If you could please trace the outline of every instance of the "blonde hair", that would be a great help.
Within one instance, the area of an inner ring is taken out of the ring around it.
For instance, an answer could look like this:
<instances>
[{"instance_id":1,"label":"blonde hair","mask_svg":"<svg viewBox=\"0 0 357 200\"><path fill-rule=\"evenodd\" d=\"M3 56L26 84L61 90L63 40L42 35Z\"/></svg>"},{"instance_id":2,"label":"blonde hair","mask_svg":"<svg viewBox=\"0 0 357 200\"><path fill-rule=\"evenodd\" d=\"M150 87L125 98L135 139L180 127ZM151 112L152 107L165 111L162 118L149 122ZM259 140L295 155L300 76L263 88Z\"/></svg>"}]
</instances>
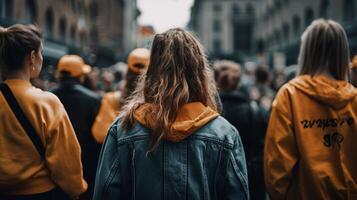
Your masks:
<instances>
[{"instance_id":1,"label":"blonde hair","mask_svg":"<svg viewBox=\"0 0 357 200\"><path fill-rule=\"evenodd\" d=\"M155 120L157 123L152 129L152 138L150 147L152 151L159 143L165 134L169 134L172 132L171 128L177 116L178 111L181 106L190 102L200 102L207 106L211 107L212 109L217 110L217 106L216 99L218 96L212 73L202 47L196 38L188 32L178 28L176 29L171 29L161 34L156 34L153 41L149 66L146 74L141 76L136 89L123 108L124 114L122 124L126 131L131 129L135 122L134 115L135 110L143 103L150 103L157 106L157 112Z\"/></svg>"},{"instance_id":2,"label":"blonde hair","mask_svg":"<svg viewBox=\"0 0 357 200\"><path fill-rule=\"evenodd\" d=\"M302 75L307 74L313 76L323 72L327 72L333 77L337 80L345 80L348 78L349 70L349 47L347 37L345 32L341 25L334 21L322 19L314 20L311 25L306 29L302 36L301 41L302 39L299 58L299 64L301 68L300 74Z\"/></svg>"}]
</instances>

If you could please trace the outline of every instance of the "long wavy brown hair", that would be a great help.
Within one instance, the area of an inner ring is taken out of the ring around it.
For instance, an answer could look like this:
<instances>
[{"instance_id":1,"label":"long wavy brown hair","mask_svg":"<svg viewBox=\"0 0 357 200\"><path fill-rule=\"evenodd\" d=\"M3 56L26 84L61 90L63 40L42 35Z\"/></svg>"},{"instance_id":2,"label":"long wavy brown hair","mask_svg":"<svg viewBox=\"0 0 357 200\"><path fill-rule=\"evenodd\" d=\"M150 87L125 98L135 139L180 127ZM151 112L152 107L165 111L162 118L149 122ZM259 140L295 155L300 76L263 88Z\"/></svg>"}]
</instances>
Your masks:
<instances>
[{"instance_id":1,"label":"long wavy brown hair","mask_svg":"<svg viewBox=\"0 0 357 200\"><path fill-rule=\"evenodd\" d=\"M160 142L165 134L170 134L172 131L171 127L175 120L179 109L185 104L192 102L200 102L209 107L217 111L217 105L216 98L218 98L217 90L215 85L212 71L209 66L206 56L201 45L195 37L190 33L182 29L175 28L160 34L156 34L153 40L151 52L150 63L146 74L142 75L139 80L136 89L128 100L123 108L124 114L122 124L125 130L130 130L133 126L135 122L134 113L137 108L144 103L149 103L154 104L157 108L156 118L155 119L156 123L152 130L152 138L150 148L152 151Z\"/></svg>"}]
</instances>

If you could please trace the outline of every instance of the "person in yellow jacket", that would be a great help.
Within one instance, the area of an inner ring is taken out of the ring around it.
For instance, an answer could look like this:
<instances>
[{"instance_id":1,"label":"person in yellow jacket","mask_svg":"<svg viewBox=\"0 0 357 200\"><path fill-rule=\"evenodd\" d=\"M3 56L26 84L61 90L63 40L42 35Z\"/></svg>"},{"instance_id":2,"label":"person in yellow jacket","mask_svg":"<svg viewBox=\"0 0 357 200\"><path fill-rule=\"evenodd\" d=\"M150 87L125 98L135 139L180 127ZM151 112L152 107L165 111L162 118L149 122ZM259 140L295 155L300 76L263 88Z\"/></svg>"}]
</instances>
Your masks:
<instances>
[{"instance_id":1,"label":"person in yellow jacket","mask_svg":"<svg viewBox=\"0 0 357 200\"><path fill-rule=\"evenodd\" d=\"M126 76L125 85L122 92L118 91L110 92L106 93L103 97L100 109L92 128L92 132L95 139L98 143L103 143L109 128L119 114L120 109L126 98L135 90L137 81L139 76L144 73L147 68L149 64L150 54L150 50L143 48L134 49L129 55L127 63L128 69Z\"/></svg>"},{"instance_id":2,"label":"person in yellow jacket","mask_svg":"<svg viewBox=\"0 0 357 200\"><path fill-rule=\"evenodd\" d=\"M274 100L265 143L264 167L266 187L272 199L357 199L357 161L356 157L357 147L357 90L348 82L349 60L349 49L346 34L341 25L333 21L321 19L313 22L302 35L302 41L299 58L299 64L301 68L300 75L282 87Z\"/></svg>"},{"instance_id":3,"label":"person in yellow jacket","mask_svg":"<svg viewBox=\"0 0 357 200\"><path fill-rule=\"evenodd\" d=\"M0 199L50 199L63 199L76 198L87 190L87 184L83 177L82 167L80 155L81 151L73 129L64 107L56 96L52 94L33 87L30 82L30 78L38 77L42 67L42 48L41 34L36 27L29 25L21 25L17 24L7 28L0 28L0 67L4 82L13 94L24 114L34 128L36 134L44 148L45 152L41 154L16 116L14 111L10 106L11 102L5 100L5 93L0 92Z\"/></svg>"}]
</instances>

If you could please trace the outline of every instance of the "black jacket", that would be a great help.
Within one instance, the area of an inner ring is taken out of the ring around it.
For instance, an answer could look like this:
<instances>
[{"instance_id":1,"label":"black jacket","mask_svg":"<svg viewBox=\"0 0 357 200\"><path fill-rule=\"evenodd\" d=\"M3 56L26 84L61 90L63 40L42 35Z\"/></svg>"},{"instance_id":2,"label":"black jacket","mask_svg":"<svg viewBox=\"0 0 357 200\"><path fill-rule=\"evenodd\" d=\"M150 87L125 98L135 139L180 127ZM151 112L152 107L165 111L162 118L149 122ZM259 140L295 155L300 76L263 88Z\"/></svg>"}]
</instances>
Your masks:
<instances>
[{"instance_id":1,"label":"black jacket","mask_svg":"<svg viewBox=\"0 0 357 200\"><path fill-rule=\"evenodd\" d=\"M248 169L248 174L250 194L251 199L264 199L265 193L263 174L263 154L265 133L267 124L267 120L264 116L263 111L256 102L249 99L242 92L236 91L230 92L221 92L220 95L223 109L222 114L231 124L237 128L240 134L245 151Z\"/></svg>"},{"instance_id":2,"label":"black jacket","mask_svg":"<svg viewBox=\"0 0 357 200\"><path fill-rule=\"evenodd\" d=\"M87 195L91 196L94 185L95 176L101 145L95 142L91 130L93 124L100 107L101 101L101 97L95 93L88 89L80 85L78 81L74 80L63 80L58 87L51 90L60 100L64 106L68 114L75 131L82 150L81 154L82 156L82 160L84 175L85 180L87 181L89 186ZM91 197L87 198L82 199L90 199Z\"/></svg>"}]
</instances>

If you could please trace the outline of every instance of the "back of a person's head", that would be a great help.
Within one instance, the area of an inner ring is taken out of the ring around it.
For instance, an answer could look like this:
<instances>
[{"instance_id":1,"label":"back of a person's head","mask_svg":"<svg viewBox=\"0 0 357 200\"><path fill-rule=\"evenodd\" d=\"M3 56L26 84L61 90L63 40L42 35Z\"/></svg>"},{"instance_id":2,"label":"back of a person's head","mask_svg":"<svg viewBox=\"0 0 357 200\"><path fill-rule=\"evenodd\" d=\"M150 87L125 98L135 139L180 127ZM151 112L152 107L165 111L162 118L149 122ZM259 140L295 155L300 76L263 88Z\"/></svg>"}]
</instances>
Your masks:
<instances>
[{"instance_id":1,"label":"back of a person's head","mask_svg":"<svg viewBox=\"0 0 357 200\"><path fill-rule=\"evenodd\" d=\"M262 83L262 84L266 83L270 81L270 74L267 66L263 65L258 65L255 71L256 82L258 83Z\"/></svg>"},{"instance_id":2,"label":"back of a person's head","mask_svg":"<svg viewBox=\"0 0 357 200\"><path fill-rule=\"evenodd\" d=\"M63 55L59 60L57 64L57 77L61 82L65 82L69 80L73 80L78 81L83 77L86 72L86 70L87 66L84 61L80 56L76 55Z\"/></svg>"},{"instance_id":3,"label":"back of a person's head","mask_svg":"<svg viewBox=\"0 0 357 200\"><path fill-rule=\"evenodd\" d=\"M128 68L128 72L130 72L134 74L139 75L146 71L147 69L149 64L150 58L150 52L148 49L142 48L137 48L133 50L132 50L128 56L127 62Z\"/></svg>"},{"instance_id":4,"label":"back of a person's head","mask_svg":"<svg viewBox=\"0 0 357 200\"><path fill-rule=\"evenodd\" d=\"M303 34L301 39L302 41L300 51L299 60L299 64L301 68L300 74L304 75L305 74L313 76L322 73L326 73L326 72L336 79L339 80L346 80L348 75L349 63L349 47L347 37L345 32L341 25L334 21L322 19L314 20L311 25L307 28Z\"/></svg>"},{"instance_id":5,"label":"back of a person's head","mask_svg":"<svg viewBox=\"0 0 357 200\"><path fill-rule=\"evenodd\" d=\"M153 129L154 141L155 145L163 135L171 133L171 126L176 118L179 108L188 103L193 102L199 102L217 111L216 99L217 95L212 73L209 67L207 60L200 43L192 34L184 30L175 28L177 29L171 29L163 33L155 35L152 46L149 66L147 72L139 81L136 90L124 108L125 115L123 122L125 129L130 129L134 122L133 113L136 108L142 103L150 103L156 105L158 114L156 121L156 125Z\"/></svg>"},{"instance_id":6,"label":"back of a person's head","mask_svg":"<svg viewBox=\"0 0 357 200\"><path fill-rule=\"evenodd\" d=\"M138 78L141 74L145 73L148 67L150 59L150 52L148 49L142 48L137 48L133 50L132 50L130 54L128 56L127 63L128 69L125 78L125 84L121 101L125 100L126 98L130 96L135 89Z\"/></svg>"},{"instance_id":7,"label":"back of a person's head","mask_svg":"<svg viewBox=\"0 0 357 200\"><path fill-rule=\"evenodd\" d=\"M215 61L213 65L215 74L215 78L218 88L223 91L231 91L235 90L238 86L240 80L241 74L241 67L239 64L232 61L226 60L222 60L218 61Z\"/></svg>"},{"instance_id":8,"label":"back of a person's head","mask_svg":"<svg viewBox=\"0 0 357 200\"><path fill-rule=\"evenodd\" d=\"M32 51L38 53L41 46L42 38L41 32L33 25L28 25L16 24L7 28L0 28L0 64L1 70L8 72L13 72L21 70L23 67L26 56L30 55Z\"/></svg>"}]
</instances>

